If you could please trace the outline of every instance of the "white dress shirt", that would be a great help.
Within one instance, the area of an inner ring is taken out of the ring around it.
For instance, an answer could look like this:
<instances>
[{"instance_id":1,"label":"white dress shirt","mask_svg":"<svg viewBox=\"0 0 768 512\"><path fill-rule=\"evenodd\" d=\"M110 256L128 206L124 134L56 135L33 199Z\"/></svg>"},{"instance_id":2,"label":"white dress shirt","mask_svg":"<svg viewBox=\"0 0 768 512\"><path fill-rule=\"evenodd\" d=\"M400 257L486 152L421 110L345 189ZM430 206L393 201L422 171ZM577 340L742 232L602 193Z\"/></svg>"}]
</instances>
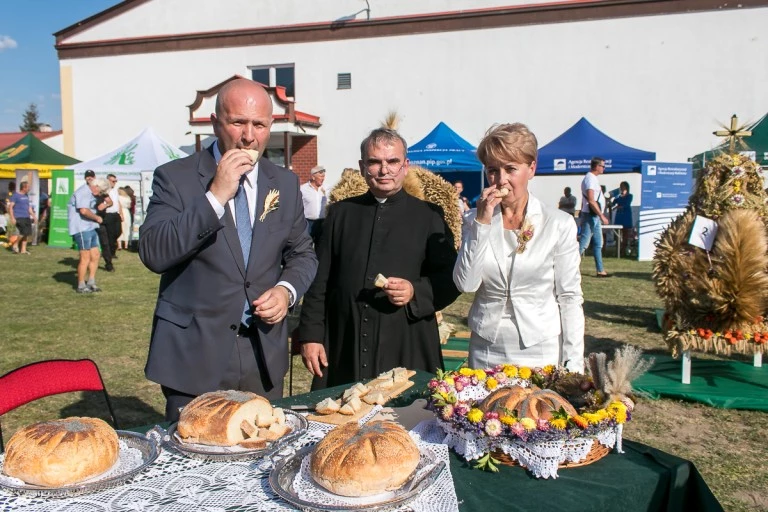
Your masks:
<instances>
[{"instance_id":1,"label":"white dress shirt","mask_svg":"<svg viewBox=\"0 0 768 512\"><path fill-rule=\"evenodd\" d=\"M308 182L299 187L302 194L305 218L309 220L325 219L327 201L327 197L325 193L325 189L322 187L316 189L309 180Z\"/></svg>"},{"instance_id":2,"label":"white dress shirt","mask_svg":"<svg viewBox=\"0 0 768 512\"><path fill-rule=\"evenodd\" d=\"M258 160L251 170L244 175L243 187L246 194L250 219L252 228L255 219L257 195L258 175ZM226 212L225 208L216 198L210 190L206 192L206 196L213 209L220 220ZM295 304L297 295L295 288L291 284L286 281L281 281L276 284L286 288L290 291L293 299L288 306L292 306ZM222 157L217 142L213 142L213 155L217 165L220 161ZM237 222L235 212L234 197L228 201L230 212L236 228Z\"/></svg>"},{"instance_id":3,"label":"white dress shirt","mask_svg":"<svg viewBox=\"0 0 768 512\"><path fill-rule=\"evenodd\" d=\"M108 193L108 194L113 204L105 209L105 213L115 213L119 214L120 212L119 199L119 195L117 187L113 186Z\"/></svg>"}]
</instances>

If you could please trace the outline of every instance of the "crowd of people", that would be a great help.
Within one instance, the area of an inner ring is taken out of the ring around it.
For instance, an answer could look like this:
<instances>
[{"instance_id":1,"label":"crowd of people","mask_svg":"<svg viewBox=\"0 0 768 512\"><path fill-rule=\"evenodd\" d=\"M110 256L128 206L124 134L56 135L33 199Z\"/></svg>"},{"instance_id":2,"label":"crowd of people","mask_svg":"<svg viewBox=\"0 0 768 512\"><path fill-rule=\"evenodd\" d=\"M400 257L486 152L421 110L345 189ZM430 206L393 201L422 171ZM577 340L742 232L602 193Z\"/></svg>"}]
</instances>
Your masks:
<instances>
[{"instance_id":1,"label":"crowd of people","mask_svg":"<svg viewBox=\"0 0 768 512\"><path fill-rule=\"evenodd\" d=\"M118 177L110 173L104 179L98 178L93 170L86 170L84 174L85 184L75 190L67 205L68 231L79 254L76 292L80 294L100 292L101 288L97 286L95 277L100 259L104 259L106 272L115 272L113 260L118 258L117 251L128 249L135 208L135 196L131 187L118 187Z\"/></svg>"}]
</instances>

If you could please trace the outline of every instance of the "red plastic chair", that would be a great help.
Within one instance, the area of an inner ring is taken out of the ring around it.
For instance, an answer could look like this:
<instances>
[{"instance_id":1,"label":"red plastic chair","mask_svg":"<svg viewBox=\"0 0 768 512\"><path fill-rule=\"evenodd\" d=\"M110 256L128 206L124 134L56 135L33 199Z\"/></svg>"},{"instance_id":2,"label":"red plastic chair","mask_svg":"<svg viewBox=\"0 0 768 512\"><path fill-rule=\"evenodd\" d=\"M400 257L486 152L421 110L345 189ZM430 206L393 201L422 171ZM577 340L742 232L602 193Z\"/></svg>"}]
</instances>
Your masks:
<instances>
[{"instance_id":1,"label":"red plastic chair","mask_svg":"<svg viewBox=\"0 0 768 512\"><path fill-rule=\"evenodd\" d=\"M76 391L103 391L112 422L115 428L119 429L109 396L98 368L94 361L90 359L72 360L60 360L48 360L32 363L13 370L0 377L0 416L22 405L47 396ZM4 452L4 446L2 434L2 428L0 424L0 452Z\"/></svg>"}]
</instances>

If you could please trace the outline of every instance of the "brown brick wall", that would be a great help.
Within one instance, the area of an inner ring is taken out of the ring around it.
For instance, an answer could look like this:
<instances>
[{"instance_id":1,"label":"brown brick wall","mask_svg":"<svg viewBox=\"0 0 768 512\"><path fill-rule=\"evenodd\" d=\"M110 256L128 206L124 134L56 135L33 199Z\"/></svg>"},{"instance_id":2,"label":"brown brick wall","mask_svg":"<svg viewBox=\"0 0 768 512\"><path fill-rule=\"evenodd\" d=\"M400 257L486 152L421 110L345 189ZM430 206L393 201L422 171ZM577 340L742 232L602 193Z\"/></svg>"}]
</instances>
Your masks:
<instances>
[{"instance_id":1,"label":"brown brick wall","mask_svg":"<svg viewBox=\"0 0 768 512\"><path fill-rule=\"evenodd\" d=\"M291 164L293 172L298 175L300 183L303 184L309 180L310 170L318 164L317 159L317 138L314 136L294 136L292 139L292 151Z\"/></svg>"}]
</instances>

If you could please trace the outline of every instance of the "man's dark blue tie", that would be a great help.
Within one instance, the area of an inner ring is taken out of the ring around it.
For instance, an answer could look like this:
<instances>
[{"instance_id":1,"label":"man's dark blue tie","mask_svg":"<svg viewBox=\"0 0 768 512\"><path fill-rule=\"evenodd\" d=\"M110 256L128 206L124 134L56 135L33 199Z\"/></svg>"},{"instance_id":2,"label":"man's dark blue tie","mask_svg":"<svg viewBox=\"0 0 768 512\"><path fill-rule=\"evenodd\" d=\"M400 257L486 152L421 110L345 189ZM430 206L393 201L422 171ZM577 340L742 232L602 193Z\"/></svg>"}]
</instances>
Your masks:
<instances>
[{"instance_id":1,"label":"man's dark blue tie","mask_svg":"<svg viewBox=\"0 0 768 512\"><path fill-rule=\"evenodd\" d=\"M243 255L245 266L247 268L249 258L252 236L252 226L249 211L246 193L242 181L239 187L234 201L235 205L235 215L237 230ZM249 328L252 321L252 306L246 297L243 314L241 320L242 324Z\"/></svg>"}]
</instances>

